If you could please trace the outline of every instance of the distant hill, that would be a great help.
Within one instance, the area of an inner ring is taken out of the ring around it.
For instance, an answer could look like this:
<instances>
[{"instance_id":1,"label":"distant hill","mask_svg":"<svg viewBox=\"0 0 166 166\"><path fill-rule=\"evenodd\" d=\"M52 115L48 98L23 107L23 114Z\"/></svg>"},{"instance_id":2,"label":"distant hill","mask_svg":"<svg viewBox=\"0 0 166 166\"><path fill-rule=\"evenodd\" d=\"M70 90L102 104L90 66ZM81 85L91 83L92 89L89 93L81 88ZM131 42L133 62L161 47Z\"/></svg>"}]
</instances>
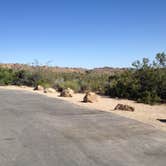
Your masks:
<instances>
[{"instance_id":1,"label":"distant hill","mask_svg":"<svg viewBox=\"0 0 166 166\"><path fill-rule=\"evenodd\" d=\"M7 68L17 70L34 70L39 67L46 69L48 69L54 72L62 73L60 72L69 73L73 72L80 73L86 73L88 72L102 74L113 74L121 72L128 69L129 68L120 68L106 67L90 69L80 68L61 67L53 66L36 66L24 64L13 63L13 64L11 63L9 64L0 64L0 67L5 68Z\"/></svg>"},{"instance_id":2,"label":"distant hill","mask_svg":"<svg viewBox=\"0 0 166 166\"><path fill-rule=\"evenodd\" d=\"M121 72L128 69L129 68L119 68L108 67L104 67L100 68L95 68L89 71L101 74L103 73L108 74L113 74Z\"/></svg>"}]
</instances>

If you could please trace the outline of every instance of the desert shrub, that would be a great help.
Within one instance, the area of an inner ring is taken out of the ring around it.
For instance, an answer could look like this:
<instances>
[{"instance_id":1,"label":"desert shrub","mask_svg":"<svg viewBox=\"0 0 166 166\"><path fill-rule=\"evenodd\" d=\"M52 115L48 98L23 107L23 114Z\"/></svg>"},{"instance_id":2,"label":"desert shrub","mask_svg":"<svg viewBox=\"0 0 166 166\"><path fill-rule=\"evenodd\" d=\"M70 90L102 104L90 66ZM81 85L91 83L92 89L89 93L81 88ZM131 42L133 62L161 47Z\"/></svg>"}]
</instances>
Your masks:
<instances>
[{"instance_id":1,"label":"desert shrub","mask_svg":"<svg viewBox=\"0 0 166 166\"><path fill-rule=\"evenodd\" d=\"M166 55L162 53L162 55L158 54L156 56L156 61L157 62L153 61L153 64L150 64L148 59L146 58L143 59L142 62L138 61L132 64L135 68L124 72L118 75L112 76L109 79L109 85L106 86L106 89L105 94L112 96L110 97L115 97L133 99L139 102L141 102L149 104L153 104L161 101L165 102L166 100L166 70L165 65L166 59L165 61L164 55L166 58Z\"/></svg>"},{"instance_id":2,"label":"desert shrub","mask_svg":"<svg viewBox=\"0 0 166 166\"><path fill-rule=\"evenodd\" d=\"M155 91L144 91L144 93L143 91L140 97L140 98L137 99L137 101L142 103L151 104L157 103L161 101L160 97L157 95Z\"/></svg>"},{"instance_id":3,"label":"desert shrub","mask_svg":"<svg viewBox=\"0 0 166 166\"><path fill-rule=\"evenodd\" d=\"M79 82L80 86L80 92L84 92L83 93L87 91L91 91L89 90L91 89L89 83L88 82L84 80L80 80Z\"/></svg>"},{"instance_id":4,"label":"desert shrub","mask_svg":"<svg viewBox=\"0 0 166 166\"><path fill-rule=\"evenodd\" d=\"M88 72L88 74L87 72L81 80L80 78L80 83L82 92L87 91L85 90L89 90L102 94L106 93L105 92L105 87L107 83L109 78L109 74L100 74Z\"/></svg>"},{"instance_id":5,"label":"desert shrub","mask_svg":"<svg viewBox=\"0 0 166 166\"><path fill-rule=\"evenodd\" d=\"M76 80L72 80L74 81L65 81L59 84L57 84L57 89L60 91L64 90L62 89L71 88L72 89L76 92L80 92L80 86L78 81Z\"/></svg>"},{"instance_id":6,"label":"desert shrub","mask_svg":"<svg viewBox=\"0 0 166 166\"><path fill-rule=\"evenodd\" d=\"M13 76L12 84L20 86L20 85L33 86L34 84L33 76L30 72L23 70L19 70L21 71L16 71Z\"/></svg>"},{"instance_id":7,"label":"desert shrub","mask_svg":"<svg viewBox=\"0 0 166 166\"><path fill-rule=\"evenodd\" d=\"M12 84L13 76L14 73L12 69L8 69L0 68L0 85L7 85Z\"/></svg>"},{"instance_id":8,"label":"desert shrub","mask_svg":"<svg viewBox=\"0 0 166 166\"><path fill-rule=\"evenodd\" d=\"M77 92L84 92L88 90L95 91L99 91L103 93L104 93L105 83L107 81L108 81L109 76L105 75L90 73L91 72L87 73L62 73L58 74L53 78L55 79L53 87L59 90L60 92L63 89L68 87L71 88Z\"/></svg>"}]
</instances>

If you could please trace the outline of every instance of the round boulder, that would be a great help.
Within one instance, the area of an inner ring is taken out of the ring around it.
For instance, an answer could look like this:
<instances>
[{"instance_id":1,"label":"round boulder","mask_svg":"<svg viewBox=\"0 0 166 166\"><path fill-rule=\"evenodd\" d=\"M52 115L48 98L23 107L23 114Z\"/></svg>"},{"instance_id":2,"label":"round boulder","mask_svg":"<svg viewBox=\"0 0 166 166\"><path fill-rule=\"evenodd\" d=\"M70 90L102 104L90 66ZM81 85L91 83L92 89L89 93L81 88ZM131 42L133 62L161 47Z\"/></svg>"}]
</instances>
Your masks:
<instances>
[{"instance_id":1,"label":"round boulder","mask_svg":"<svg viewBox=\"0 0 166 166\"><path fill-rule=\"evenodd\" d=\"M72 89L68 88L66 89L65 89L61 92L60 96L63 97L73 97L74 91Z\"/></svg>"},{"instance_id":2,"label":"round boulder","mask_svg":"<svg viewBox=\"0 0 166 166\"><path fill-rule=\"evenodd\" d=\"M97 95L95 93L91 92L87 92L85 95L84 99L83 97L83 102L89 103L87 102L92 103L93 103L98 101Z\"/></svg>"}]
</instances>

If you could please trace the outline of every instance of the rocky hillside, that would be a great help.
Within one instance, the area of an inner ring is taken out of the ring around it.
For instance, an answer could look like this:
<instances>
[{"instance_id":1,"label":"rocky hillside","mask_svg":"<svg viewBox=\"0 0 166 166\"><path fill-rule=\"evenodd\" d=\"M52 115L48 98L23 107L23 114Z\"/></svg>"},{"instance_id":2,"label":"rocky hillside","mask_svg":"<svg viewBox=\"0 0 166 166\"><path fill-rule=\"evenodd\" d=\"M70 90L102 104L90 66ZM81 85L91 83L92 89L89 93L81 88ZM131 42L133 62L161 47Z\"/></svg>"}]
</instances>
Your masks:
<instances>
[{"instance_id":1,"label":"rocky hillside","mask_svg":"<svg viewBox=\"0 0 166 166\"><path fill-rule=\"evenodd\" d=\"M48 69L55 72L59 72L70 73L72 72L81 73L89 72L101 74L113 74L124 71L125 70L127 70L127 68L114 68L110 67L96 68L92 69L78 68L61 67L56 67L58 66L53 67L47 66L37 66L22 64L14 63L16 64L0 64L0 67L12 69L17 70L23 70L21 69L30 70L35 70L35 69L40 67L41 68Z\"/></svg>"}]
</instances>

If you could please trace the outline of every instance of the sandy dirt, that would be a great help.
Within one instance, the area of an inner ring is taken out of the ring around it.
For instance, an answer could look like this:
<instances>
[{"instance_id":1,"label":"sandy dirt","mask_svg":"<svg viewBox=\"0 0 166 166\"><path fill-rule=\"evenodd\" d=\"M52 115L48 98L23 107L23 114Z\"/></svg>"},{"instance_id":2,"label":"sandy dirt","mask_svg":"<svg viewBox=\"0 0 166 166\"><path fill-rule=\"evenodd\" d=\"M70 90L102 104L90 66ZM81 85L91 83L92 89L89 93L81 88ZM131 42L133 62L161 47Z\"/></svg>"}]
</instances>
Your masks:
<instances>
[{"instance_id":1,"label":"sandy dirt","mask_svg":"<svg viewBox=\"0 0 166 166\"><path fill-rule=\"evenodd\" d=\"M95 103L84 103L82 102L84 95L85 94L73 94L75 95L71 98L69 98L59 97L59 93L58 92L53 94L54 93L45 93L38 91L33 91L33 88L22 86L23 87L11 86L1 86L0 88L2 89L19 90L23 91L25 90L31 92L40 94L45 95L52 98L56 98L67 101L71 103L91 109L95 109L100 110L111 112L119 115L122 116L137 120L138 121L148 124L158 129L165 130L166 132L166 123L163 123L158 120L159 119L166 119L166 104L154 105L153 106L145 104L139 103L133 102L135 101L127 100L115 99L107 97L100 96L99 99L99 101ZM136 109L134 110L136 111L132 112L115 111L112 109L118 104L127 104L132 106Z\"/></svg>"}]
</instances>

